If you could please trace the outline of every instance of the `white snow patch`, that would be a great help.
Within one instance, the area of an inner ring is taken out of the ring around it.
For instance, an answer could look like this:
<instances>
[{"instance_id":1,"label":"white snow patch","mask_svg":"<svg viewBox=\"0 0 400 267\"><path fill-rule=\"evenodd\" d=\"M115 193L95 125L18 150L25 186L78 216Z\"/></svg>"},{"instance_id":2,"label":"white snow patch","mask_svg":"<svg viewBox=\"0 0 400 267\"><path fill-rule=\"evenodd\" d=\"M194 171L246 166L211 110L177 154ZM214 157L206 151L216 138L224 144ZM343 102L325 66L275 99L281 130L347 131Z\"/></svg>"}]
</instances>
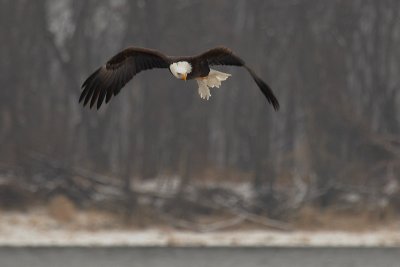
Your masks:
<instances>
[{"instance_id":1,"label":"white snow patch","mask_svg":"<svg viewBox=\"0 0 400 267\"><path fill-rule=\"evenodd\" d=\"M367 233L354 233L329 231L319 232L304 232L282 233L270 231L240 231L230 232L200 233L173 231L163 231L156 229L151 229L140 231L114 230L90 231L74 231L58 229L46 230L34 229L15 227L0 230L0 245L5 246L281 246L285 247L290 246L380 246L400 246L400 234L390 232L382 231Z\"/></svg>"},{"instance_id":2,"label":"white snow patch","mask_svg":"<svg viewBox=\"0 0 400 267\"><path fill-rule=\"evenodd\" d=\"M226 231L222 232L202 233L195 232L159 229L132 230L120 229L103 229L95 230L88 228L75 230L70 226L58 223L50 218L43 216L39 219L25 214L14 214L10 215L2 213L0 217L0 246L275 246L287 247L294 246L352 246L356 247L361 246L369 247L376 246L400 246L400 231L383 229L371 232L318 231L300 231L286 232L255 230Z\"/></svg>"}]
</instances>

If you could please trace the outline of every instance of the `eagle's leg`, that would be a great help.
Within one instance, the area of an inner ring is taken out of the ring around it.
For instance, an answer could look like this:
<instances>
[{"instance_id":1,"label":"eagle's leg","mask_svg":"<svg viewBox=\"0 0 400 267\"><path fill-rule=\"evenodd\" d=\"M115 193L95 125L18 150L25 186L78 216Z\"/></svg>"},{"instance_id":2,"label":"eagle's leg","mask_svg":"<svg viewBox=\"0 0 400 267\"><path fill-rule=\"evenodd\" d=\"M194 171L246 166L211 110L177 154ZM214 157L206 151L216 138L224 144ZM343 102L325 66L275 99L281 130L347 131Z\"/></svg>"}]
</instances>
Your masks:
<instances>
[{"instance_id":1,"label":"eagle's leg","mask_svg":"<svg viewBox=\"0 0 400 267\"><path fill-rule=\"evenodd\" d=\"M198 90L199 94L202 99L206 99L208 100L211 96L209 88L208 89L206 78L197 78L196 80L198 84Z\"/></svg>"},{"instance_id":2,"label":"eagle's leg","mask_svg":"<svg viewBox=\"0 0 400 267\"><path fill-rule=\"evenodd\" d=\"M196 80L198 84L199 88L198 87L200 97L203 99L207 99L207 100L211 97L210 90L209 88L213 88L215 87L219 88L221 84L221 82L226 80L227 78L231 76L231 74L221 72L211 69L208 75L209 76L198 78Z\"/></svg>"}]
</instances>

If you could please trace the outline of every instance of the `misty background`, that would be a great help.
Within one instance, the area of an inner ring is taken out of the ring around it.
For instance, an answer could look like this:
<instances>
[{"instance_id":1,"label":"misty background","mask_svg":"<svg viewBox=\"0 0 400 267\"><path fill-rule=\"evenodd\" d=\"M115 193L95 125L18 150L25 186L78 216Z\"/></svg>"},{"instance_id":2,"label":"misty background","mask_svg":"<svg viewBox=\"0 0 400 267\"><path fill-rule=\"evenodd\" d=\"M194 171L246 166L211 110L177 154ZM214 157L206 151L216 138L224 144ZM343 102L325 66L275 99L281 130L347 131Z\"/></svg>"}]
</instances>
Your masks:
<instances>
[{"instance_id":1,"label":"misty background","mask_svg":"<svg viewBox=\"0 0 400 267\"><path fill-rule=\"evenodd\" d=\"M29 207L36 203L44 203L56 195L63 195L80 208L93 206L118 210L123 206L131 215L138 214L143 206L161 211L176 218L186 219L191 214L211 215L221 213L224 208L255 218L271 218L287 222L308 207L321 211L332 208L343 211L372 213L377 220L384 219L387 214L398 216L400 209L400 74L400 2L396 0L349 0L187 1L61 0L47 1L1 0L0 5L0 164L0 201L3 208ZM200 99L195 81L182 82L176 79L166 70L153 70L140 73L108 104L98 111L82 107L78 102L83 80L118 51L130 45L157 49L169 55L194 55L218 45L227 46L246 61L272 88L280 103L280 110L275 112L245 70L233 67L218 68L233 75L218 89L213 89L210 101ZM143 184L154 182L160 187L151 193L143 190ZM166 193L161 190L167 184L171 189Z\"/></svg>"}]
</instances>

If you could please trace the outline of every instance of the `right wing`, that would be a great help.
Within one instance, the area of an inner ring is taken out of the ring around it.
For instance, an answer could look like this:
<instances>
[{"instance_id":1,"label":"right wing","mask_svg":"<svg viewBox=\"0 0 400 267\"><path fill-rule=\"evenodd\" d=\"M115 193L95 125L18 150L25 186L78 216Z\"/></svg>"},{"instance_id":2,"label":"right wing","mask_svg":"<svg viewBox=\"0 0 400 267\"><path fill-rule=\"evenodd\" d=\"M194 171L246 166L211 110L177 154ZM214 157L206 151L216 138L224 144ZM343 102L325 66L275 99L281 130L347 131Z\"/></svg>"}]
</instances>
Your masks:
<instances>
[{"instance_id":1,"label":"right wing","mask_svg":"<svg viewBox=\"0 0 400 267\"><path fill-rule=\"evenodd\" d=\"M104 65L99 68L85 80L82 86L83 90L79 99L79 103L84 100L84 106L90 101L90 108L97 102L97 108L99 108L105 99L105 102L108 103L112 96L117 95L127 82L128 82L139 72L155 68L168 68L170 64L168 57L158 51L141 48L130 47L120 52L114 56Z\"/></svg>"}]
</instances>

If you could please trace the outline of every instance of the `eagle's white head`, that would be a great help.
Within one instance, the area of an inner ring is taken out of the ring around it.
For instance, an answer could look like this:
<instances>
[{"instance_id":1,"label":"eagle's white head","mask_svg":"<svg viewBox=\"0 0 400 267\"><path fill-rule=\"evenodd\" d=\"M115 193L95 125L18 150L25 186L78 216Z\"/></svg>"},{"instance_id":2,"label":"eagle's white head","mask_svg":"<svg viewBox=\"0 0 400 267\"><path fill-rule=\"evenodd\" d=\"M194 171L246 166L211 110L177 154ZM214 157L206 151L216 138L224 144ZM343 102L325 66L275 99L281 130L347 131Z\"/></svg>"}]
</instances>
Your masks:
<instances>
[{"instance_id":1,"label":"eagle's white head","mask_svg":"<svg viewBox=\"0 0 400 267\"><path fill-rule=\"evenodd\" d=\"M170 67L169 67L173 75L177 78L182 80L186 80L188 74L192 71L192 67L190 63L186 61L178 61L180 62L176 62L170 65Z\"/></svg>"}]
</instances>

